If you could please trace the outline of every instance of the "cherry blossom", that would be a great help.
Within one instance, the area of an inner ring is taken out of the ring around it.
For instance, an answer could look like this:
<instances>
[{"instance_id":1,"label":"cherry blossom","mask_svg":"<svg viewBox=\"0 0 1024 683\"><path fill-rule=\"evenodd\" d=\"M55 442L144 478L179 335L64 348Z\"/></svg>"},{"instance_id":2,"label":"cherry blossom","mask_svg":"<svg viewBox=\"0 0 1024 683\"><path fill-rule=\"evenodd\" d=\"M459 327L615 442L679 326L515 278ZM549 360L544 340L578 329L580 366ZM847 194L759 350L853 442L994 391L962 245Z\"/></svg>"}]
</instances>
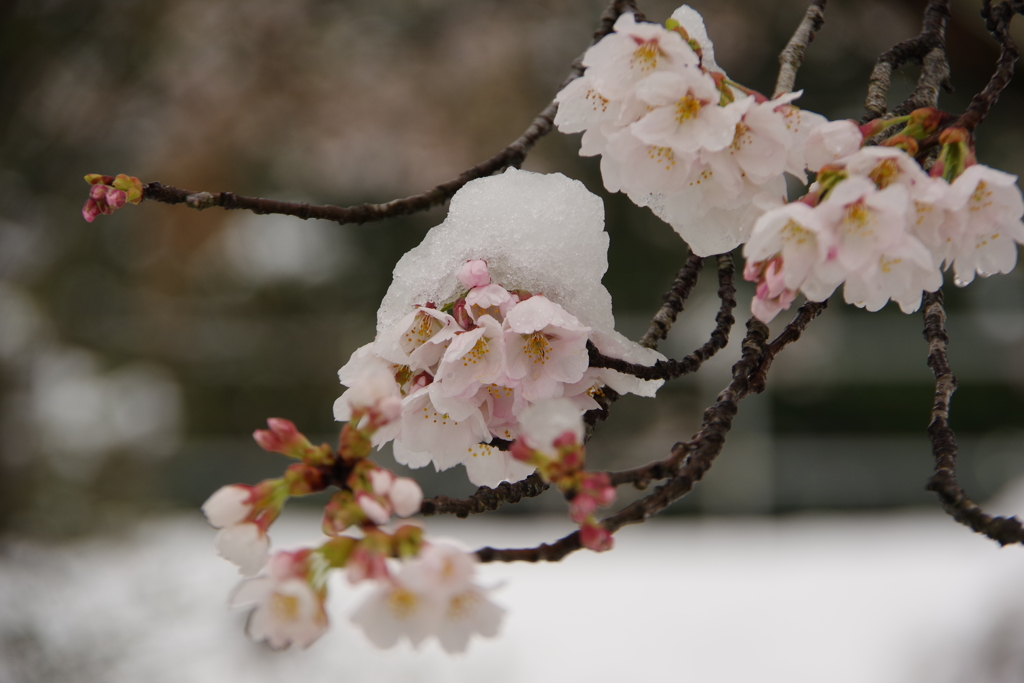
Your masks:
<instances>
[{"instance_id":1,"label":"cherry blossom","mask_svg":"<svg viewBox=\"0 0 1024 683\"><path fill-rule=\"evenodd\" d=\"M294 552L279 552L270 562L268 575L243 581L231 597L231 605L235 607L254 607L247 623L247 633L256 641L265 641L275 649L285 648L293 644L303 648L308 647L326 631L328 622L324 607L325 591L322 586L322 580L310 565L311 551L306 550Z\"/></svg>"},{"instance_id":2,"label":"cherry blossom","mask_svg":"<svg viewBox=\"0 0 1024 683\"><path fill-rule=\"evenodd\" d=\"M505 610L491 601L486 590L473 583L476 561L474 556L450 543L433 541L424 544L418 557L405 563L392 581L385 582L353 613L352 620L376 646L384 648L393 647L401 638L407 638L415 648L429 638L436 637L444 650L451 653L465 651L472 636L495 637Z\"/></svg>"},{"instance_id":3,"label":"cherry blossom","mask_svg":"<svg viewBox=\"0 0 1024 683\"><path fill-rule=\"evenodd\" d=\"M578 183L559 175L544 176L511 169L504 174L470 182L454 196L448 218L398 263L393 284L379 310L377 340L357 350L338 375L349 389L335 404L335 418L350 419L353 405L375 405L386 400L389 417L400 402L400 416L380 426L371 439L376 446L393 439L396 460L413 468L432 464L439 471L463 464L472 483L490 486L527 477L533 469L497 447L493 440L513 441L519 433L519 414L534 402L565 395L575 397L576 413L599 406L593 398L606 383L620 393L653 394L662 382L648 382L607 369L589 373L588 340L606 355L648 365L663 357L628 340L615 331L608 292L599 282L608 263L601 202ZM370 517L381 512L368 503Z\"/></svg>"}]
</instances>

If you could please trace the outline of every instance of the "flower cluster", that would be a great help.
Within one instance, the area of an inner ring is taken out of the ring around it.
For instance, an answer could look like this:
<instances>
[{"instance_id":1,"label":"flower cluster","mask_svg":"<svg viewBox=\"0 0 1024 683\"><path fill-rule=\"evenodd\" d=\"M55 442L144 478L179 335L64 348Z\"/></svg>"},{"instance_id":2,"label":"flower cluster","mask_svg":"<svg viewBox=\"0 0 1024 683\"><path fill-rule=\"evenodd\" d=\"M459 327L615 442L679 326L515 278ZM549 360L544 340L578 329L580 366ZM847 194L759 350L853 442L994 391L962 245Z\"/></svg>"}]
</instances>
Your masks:
<instances>
[{"instance_id":1,"label":"flower cluster","mask_svg":"<svg viewBox=\"0 0 1024 683\"><path fill-rule=\"evenodd\" d=\"M1010 272L1016 263L1015 242L1024 243L1024 202L1014 176L976 163L967 131L947 127L938 138L942 146L929 175L915 160L918 139L934 132L938 118L934 109L920 110L898 122L908 122L902 133L888 139L885 146L861 148L865 133L852 121L828 123L809 143L808 157L822 163L815 183L803 199L771 210L758 219L744 252L748 260L744 278L758 283L751 310L766 322L791 304L799 290L811 301L823 301L843 282L845 301L875 312L892 299L907 313L918 309L923 291L935 291L943 284L942 268L954 267L956 284L963 286L979 276Z\"/></svg>"},{"instance_id":2,"label":"flower cluster","mask_svg":"<svg viewBox=\"0 0 1024 683\"><path fill-rule=\"evenodd\" d=\"M356 351L339 373L342 384L351 387L335 402L335 418L349 421L354 398L369 393L392 402L397 418L373 437L377 446L393 439L396 460L416 468L432 463L440 471L463 463L473 484L489 486L526 477L534 468L492 445L495 440L510 442L519 436L521 412L535 402L566 397L579 415L600 405L594 399L607 384L620 393L631 392L650 395L661 383L640 381L610 370L589 369L588 340L607 354L651 364L661 356L629 342L614 332L607 291L598 283L606 265L607 236L590 214L600 202L577 183L560 176L542 176L511 169L506 174L469 183L454 197L449 219L396 266L394 283L382 307L377 339ZM575 211L580 240L572 243L550 226L559 222L558 212Z\"/></svg>"},{"instance_id":3,"label":"flower cluster","mask_svg":"<svg viewBox=\"0 0 1024 683\"><path fill-rule=\"evenodd\" d=\"M97 174L90 174L85 176L85 180L91 185L90 194L82 209L82 215L86 221L92 222L101 214L110 214L122 207L127 203L138 204L143 200L143 187L141 182L138 178L120 174L115 177Z\"/></svg>"},{"instance_id":4,"label":"flower cluster","mask_svg":"<svg viewBox=\"0 0 1024 683\"><path fill-rule=\"evenodd\" d=\"M404 637L417 647L429 637L436 637L447 652L461 652L465 650L473 633L492 638L496 635L505 610L491 601L487 591L474 582L476 558L451 542L424 542L415 558L402 563L401 569L393 575L389 575L352 616L352 621L363 629L368 638L379 647L390 648Z\"/></svg>"},{"instance_id":5,"label":"flower cluster","mask_svg":"<svg viewBox=\"0 0 1024 683\"><path fill-rule=\"evenodd\" d=\"M584 428L578 412L569 400L559 399L538 403L525 410L521 417L521 436L512 445L510 451L514 457L535 467L544 480L557 486L570 502L570 518L580 525L580 540L583 546L599 552L611 549L613 542L611 535L598 522L595 515L597 508L610 506L616 498L616 491L605 473L584 472L585 452L583 444Z\"/></svg>"},{"instance_id":6,"label":"flower cluster","mask_svg":"<svg viewBox=\"0 0 1024 683\"><path fill-rule=\"evenodd\" d=\"M585 73L558 94L559 109L554 122L563 133L584 132L580 155L600 155L603 180L608 191L623 191L639 206L648 206L686 240L695 254L704 256L728 251L747 240L755 218L765 209L785 202L785 171L805 180L804 146L808 133L826 120L819 115L802 111L791 103L801 93L788 93L771 100L730 80L714 63L713 50L699 13L683 5L665 25L636 22L632 13L623 14L614 24L614 31L588 50L584 57Z\"/></svg>"}]
</instances>

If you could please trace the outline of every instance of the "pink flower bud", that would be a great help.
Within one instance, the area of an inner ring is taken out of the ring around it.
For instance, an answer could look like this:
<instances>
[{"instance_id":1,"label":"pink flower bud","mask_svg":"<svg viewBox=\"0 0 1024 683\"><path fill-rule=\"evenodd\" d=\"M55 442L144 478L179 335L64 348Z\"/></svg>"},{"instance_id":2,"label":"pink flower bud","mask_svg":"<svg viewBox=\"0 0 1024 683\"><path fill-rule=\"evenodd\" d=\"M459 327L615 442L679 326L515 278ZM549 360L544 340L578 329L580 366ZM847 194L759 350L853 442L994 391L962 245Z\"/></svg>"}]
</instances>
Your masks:
<instances>
[{"instance_id":1,"label":"pink flower bud","mask_svg":"<svg viewBox=\"0 0 1024 683\"><path fill-rule=\"evenodd\" d=\"M570 447L578 444L576 434L571 430L567 430L553 440L552 444L555 448Z\"/></svg>"},{"instance_id":2,"label":"pink flower bud","mask_svg":"<svg viewBox=\"0 0 1024 683\"><path fill-rule=\"evenodd\" d=\"M102 202L105 200L109 187L104 185L97 185L92 186L90 190L90 197L98 202Z\"/></svg>"},{"instance_id":3,"label":"pink flower bud","mask_svg":"<svg viewBox=\"0 0 1024 683\"><path fill-rule=\"evenodd\" d=\"M613 547L613 539L610 533L606 529L595 523L589 523L582 525L579 532L581 544L585 547L596 552L601 552L609 550Z\"/></svg>"},{"instance_id":4,"label":"pink flower bud","mask_svg":"<svg viewBox=\"0 0 1024 683\"><path fill-rule=\"evenodd\" d=\"M525 462L530 462L533 457L534 450L528 446L520 439L512 443L509 449L509 453L516 459Z\"/></svg>"},{"instance_id":5,"label":"pink flower bud","mask_svg":"<svg viewBox=\"0 0 1024 683\"><path fill-rule=\"evenodd\" d=\"M598 507L597 501L588 493L580 492L573 499L570 504L570 518L577 523L582 523L589 517L595 513Z\"/></svg>"},{"instance_id":6,"label":"pink flower bud","mask_svg":"<svg viewBox=\"0 0 1024 683\"><path fill-rule=\"evenodd\" d=\"M90 198L85 203L82 209L83 218L88 222L93 222L101 213L99 207L94 199Z\"/></svg>"},{"instance_id":7,"label":"pink flower bud","mask_svg":"<svg viewBox=\"0 0 1024 683\"><path fill-rule=\"evenodd\" d=\"M476 325L473 320L468 311L465 299L459 299L452 310L452 314L459 326L466 330L474 329Z\"/></svg>"},{"instance_id":8,"label":"pink flower bud","mask_svg":"<svg viewBox=\"0 0 1024 683\"><path fill-rule=\"evenodd\" d=\"M108 189L106 197L106 201L112 210L119 209L125 205L127 196L125 192L117 189Z\"/></svg>"},{"instance_id":9,"label":"pink flower bud","mask_svg":"<svg viewBox=\"0 0 1024 683\"><path fill-rule=\"evenodd\" d=\"M482 287L488 285L491 281L486 262L482 260L471 260L466 262L457 274L459 280L466 288Z\"/></svg>"}]
</instances>

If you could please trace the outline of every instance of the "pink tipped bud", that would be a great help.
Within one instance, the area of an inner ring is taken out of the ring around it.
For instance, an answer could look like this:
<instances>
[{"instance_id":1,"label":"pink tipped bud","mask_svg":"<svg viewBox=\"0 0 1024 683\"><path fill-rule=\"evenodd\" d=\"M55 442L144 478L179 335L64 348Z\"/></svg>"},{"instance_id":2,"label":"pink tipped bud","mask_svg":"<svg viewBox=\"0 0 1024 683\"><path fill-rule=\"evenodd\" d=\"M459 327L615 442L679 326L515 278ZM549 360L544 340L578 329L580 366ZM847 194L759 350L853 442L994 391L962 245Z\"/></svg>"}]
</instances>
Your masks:
<instances>
[{"instance_id":1,"label":"pink tipped bud","mask_svg":"<svg viewBox=\"0 0 1024 683\"><path fill-rule=\"evenodd\" d=\"M573 446L578 445L576 434L571 430L567 430L553 440L552 445L556 448L570 447Z\"/></svg>"},{"instance_id":2,"label":"pink tipped bud","mask_svg":"<svg viewBox=\"0 0 1024 683\"><path fill-rule=\"evenodd\" d=\"M516 440L511 445L508 452L516 459L525 462L530 462L535 452L521 440Z\"/></svg>"},{"instance_id":3,"label":"pink tipped bud","mask_svg":"<svg viewBox=\"0 0 1024 683\"><path fill-rule=\"evenodd\" d=\"M601 552L609 550L613 547L613 540L611 535L606 529L595 523L586 523L580 527L580 540L582 545L587 548L596 552Z\"/></svg>"},{"instance_id":4,"label":"pink tipped bud","mask_svg":"<svg viewBox=\"0 0 1024 683\"><path fill-rule=\"evenodd\" d=\"M125 205L127 196L125 192L115 189L109 189L106 195L106 201L112 210L119 209Z\"/></svg>"},{"instance_id":5,"label":"pink tipped bud","mask_svg":"<svg viewBox=\"0 0 1024 683\"><path fill-rule=\"evenodd\" d=\"M570 504L570 518L577 523L582 523L595 513L598 507L597 501L591 496L586 493L581 492L574 497Z\"/></svg>"},{"instance_id":6,"label":"pink tipped bud","mask_svg":"<svg viewBox=\"0 0 1024 683\"><path fill-rule=\"evenodd\" d=\"M452 310L452 314L459 326L466 330L472 330L477 326L468 312L465 299L459 299L456 303Z\"/></svg>"},{"instance_id":7,"label":"pink tipped bud","mask_svg":"<svg viewBox=\"0 0 1024 683\"><path fill-rule=\"evenodd\" d=\"M84 203L82 210L82 217L88 222L93 222L101 213L99 207L94 199L90 198Z\"/></svg>"},{"instance_id":8,"label":"pink tipped bud","mask_svg":"<svg viewBox=\"0 0 1024 683\"><path fill-rule=\"evenodd\" d=\"M105 200L107 193L111 188L105 185L96 184L91 187L90 192L90 197L98 202L101 202Z\"/></svg>"},{"instance_id":9,"label":"pink tipped bud","mask_svg":"<svg viewBox=\"0 0 1024 683\"><path fill-rule=\"evenodd\" d=\"M252 514L254 507L254 490L251 486L239 485L229 485L220 488L209 497L202 507L202 511L212 526L219 528L227 527L243 522Z\"/></svg>"},{"instance_id":10,"label":"pink tipped bud","mask_svg":"<svg viewBox=\"0 0 1024 683\"><path fill-rule=\"evenodd\" d=\"M470 260L465 263L456 276L462 284L468 288L482 287L490 284L491 280L486 262L482 260Z\"/></svg>"}]
</instances>

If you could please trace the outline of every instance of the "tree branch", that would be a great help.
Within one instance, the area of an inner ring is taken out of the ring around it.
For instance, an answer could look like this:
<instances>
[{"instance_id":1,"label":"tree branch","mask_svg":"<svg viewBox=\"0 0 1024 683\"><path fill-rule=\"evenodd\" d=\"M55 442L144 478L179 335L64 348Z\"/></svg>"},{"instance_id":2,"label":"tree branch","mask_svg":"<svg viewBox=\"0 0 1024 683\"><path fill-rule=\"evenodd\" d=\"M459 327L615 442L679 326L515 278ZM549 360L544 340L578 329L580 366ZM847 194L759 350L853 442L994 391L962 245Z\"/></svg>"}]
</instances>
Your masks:
<instances>
[{"instance_id":1,"label":"tree branch","mask_svg":"<svg viewBox=\"0 0 1024 683\"><path fill-rule=\"evenodd\" d=\"M709 341L681 360L658 361L650 367L602 355L593 344L587 344L590 355L590 367L613 369L645 380L662 379L674 379L697 371L703 363L727 345L730 331L735 321L732 311L736 305L734 280L735 268L730 254L718 255L719 293L721 304L716 320L716 328L711 334ZM666 336L678 313L676 306L681 310L685 296L678 297L677 288L688 296L696 280L696 271L692 275L692 283L685 279L689 274L689 260L677 277L676 283L666 296L666 303L656 315L648 331L641 340L641 344L653 336L655 346L659 337L652 335L652 331L662 339Z\"/></svg>"},{"instance_id":2,"label":"tree branch","mask_svg":"<svg viewBox=\"0 0 1024 683\"><path fill-rule=\"evenodd\" d=\"M1024 528L1016 517L993 517L987 514L973 501L968 498L956 477L956 461L958 450L954 433L949 424L949 416L951 397L957 387L957 381L949 366L947 352L949 340L945 327L946 316L943 306L943 295L941 290L924 294L924 336L929 345L928 364L936 378L932 418L928 428L935 460L935 469L927 488L937 493L944 509L959 522L1003 545L1014 543L1024 543Z\"/></svg>"},{"instance_id":3,"label":"tree branch","mask_svg":"<svg viewBox=\"0 0 1024 683\"><path fill-rule=\"evenodd\" d=\"M934 49L942 50L942 61L945 62L945 30L950 17L949 0L930 0L925 10L921 30L918 36L897 44L879 57L870 78L865 105L866 113L862 120L862 124L886 115L887 109L887 96L891 81L892 72L904 64L911 62L923 67L926 66L925 59ZM923 90L926 86L919 78L918 88ZM927 82L934 80L934 75L929 72ZM932 59L931 68L935 68L935 58ZM944 84L948 86L948 75ZM925 72L920 78L925 79Z\"/></svg>"},{"instance_id":4,"label":"tree branch","mask_svg":"<svg viewBox=\"0 0 1024 683\"><path fill-rule=\"evenodd\" d=\"M985 0L982 14L986 22L986 28L1000 44L1000 53L995 71L984 89L974 97L968 107L955 125L972 130L982 122L998 99L1001 93L1009 84L1013 76L1016 62L1019 56L1019 52L1009 33L1010 22L1016 12L1024 12L1024 5L1018 1L1012 4L1004 1L995 5L989 0Z\"/></svg>"},{"instance_id":5,"label":"tree branch","mask_svg":"<svg viewBox=\"0 0 1024 683\"><path fill-rule=\"evenodd\" d=\"M815 38L815 34L822 28L825 20L824 11L827 0L812 0L802 21L788 43L779 56L780 69L772 98L791 92L794 86L797 73L803 62L805 50Z\"/></svg>"},{"instance_id":6,"label":"tree branch","mask_svg":"<svg viewBox=\"0 0 1024 683\"><path fill-rule=\"evenodd\" d=\"M523 498L536 497L548 489L549 485L542 480L538 474L534 473L519 482L514 483L504 482L494 488L481 486L473 495L465 499L454 499L443 495L426 499L421 504L420 515L429 516L439 514L453 514L460 518L465 518L470 515L496 510L506 503L513 504L520 502Z\"/></svg>"},{"instance_id":7,"label":"tree branch","mask_svg":"<svg viewBox=\"0 0 1024 683\"><path fill-rule=\"evenodd\" d=\"M214 193L181 189L154 182L144 185L143 199L170 204L184 204L198 210L215 207L231 210L243 209L258 214L274 214L294 216L305 220L312 218L334 221L340 224L361 224L424 211L444 203L467 183L475 179L492 175L507 168L520 166L535 143L553 130L553 121L559 104L553 101L538 114L524 133L507 147L489 159L468 169L455 178L420 194L379 204L370 203L346 207L287 202L237 195L230 192ZM612 0L603 13L598 28L594 34L592 45L610 33L617 18L624 12L634 12L638 21L645 19L636 7L635 0ZM582 55L574 61L570 74L560 85L559 90L583 74Z\"/></svg>"},{"instance_id":8,"label":"tree branch","mask_svg":"<svg viewBox=\"0 0 1024 683\"><path fill-rule=\"evenodd\" d=\"M659 342L666 338L679 313L683 310L686 301L697 283L699 275L704 263L704 259L691 253L683 267L679 271L671 288L663 297L664 303L660 310L654 315L647 331L639 341L640 346L653 349L657 349Z\"/></svg>"},{"instance_id":9,"label":"tree branch","mask_svg":"<svg viewBox=\"0 0 1024 683\"><path fill-rule=\"evenodd\" d=\"M602 525L611 533L629 524L639 523L657 514L690 491L696 482L700 481L724 446L725 437L738 410L737 404L749 391L749 378L760 362L766 349L768 327L755 318L751 318L747 324L748 332L744 340L741 358L733 367L733 379L719 395L715 404L706 411L702 428L690 443L676 445L672 452L686 455L678 474L647 496L602 521ZM481 548L476 553L481 562L504 561L557 561L581 547L578 532L574 532L551 544L543 544L534 548L510 549Z\"/></svg>"}]
</instances>

